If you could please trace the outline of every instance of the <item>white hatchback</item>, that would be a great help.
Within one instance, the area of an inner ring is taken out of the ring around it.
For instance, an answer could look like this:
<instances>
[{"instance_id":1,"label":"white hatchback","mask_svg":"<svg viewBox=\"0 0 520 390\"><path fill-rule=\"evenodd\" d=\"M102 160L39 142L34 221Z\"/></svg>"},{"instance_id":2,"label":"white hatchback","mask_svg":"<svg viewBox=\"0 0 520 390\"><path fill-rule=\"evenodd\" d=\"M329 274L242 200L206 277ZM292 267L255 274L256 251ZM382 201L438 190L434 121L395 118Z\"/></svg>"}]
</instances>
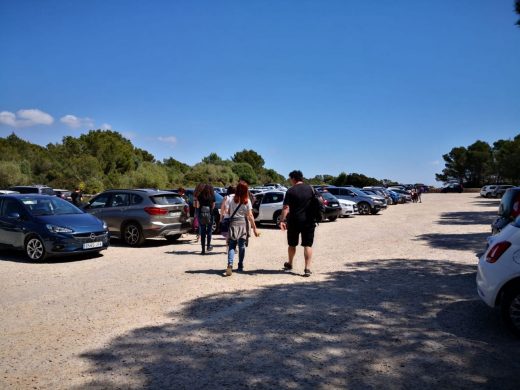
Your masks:
<instances>
[{"instance_id":1,"label":"white hatchback","mask_svg":"<svg viewBox=\"0 0 520 390\"><path fill-rule=\"evenodd\" d=\"M483 197L491 197L493 193L497 186L495 185L485 185L487 186L483 186L480 191L480 195Z\"/></svg>"},{"instance_id":2,"label":"white hatchback","mask_svg":"<svg viewBox=\"0 0 520 390\"><path fill-rule=\"evenodd\" d=\"M489 238L488 247L484 254L480 257L478 266L477 279L477 287L478 293L482 300L488 305L492 307L499 307L502 318L505 324L516 334L520 335L520 218L517 218L515 222L507 226L498 234Z\"/></svg>"},{"instance_id":3,"label":"white hatchback","mask_svg":"<svg viewBox=\"0 0 520 390\"><path fill-rule=\"evenodd\" d=\"M348 216L359 214L358 209L356 202L344 199L342 199L338 198L338 201L342 209L342 213L340 215L343 217L350 217Z\"/></svg>"}]
</instances>

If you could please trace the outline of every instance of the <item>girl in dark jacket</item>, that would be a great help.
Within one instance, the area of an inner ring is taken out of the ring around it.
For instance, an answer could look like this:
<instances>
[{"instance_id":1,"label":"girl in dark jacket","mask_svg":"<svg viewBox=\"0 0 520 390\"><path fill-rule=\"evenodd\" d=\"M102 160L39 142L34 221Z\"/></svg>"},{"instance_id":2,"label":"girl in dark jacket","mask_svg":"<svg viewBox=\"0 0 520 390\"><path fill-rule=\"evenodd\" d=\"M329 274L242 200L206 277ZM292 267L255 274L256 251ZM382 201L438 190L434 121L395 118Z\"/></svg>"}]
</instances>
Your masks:
<instances>
[{"instance_id":1,"label":"girl in dark jacket","mask_svg":"<svg viewBox=\"0 0 520 390\"><path fill-rule=\"evenodd\" d=\"M215 197L213 187L206 183L203 188L196 198L195 208L196 206L199 222L199 228L201 240L201 248L202 246L201 254L206 254L206 248L208 252L213 249L211 245L213 218L213 210L215 206Z\"/></svg>"}]
</instances>

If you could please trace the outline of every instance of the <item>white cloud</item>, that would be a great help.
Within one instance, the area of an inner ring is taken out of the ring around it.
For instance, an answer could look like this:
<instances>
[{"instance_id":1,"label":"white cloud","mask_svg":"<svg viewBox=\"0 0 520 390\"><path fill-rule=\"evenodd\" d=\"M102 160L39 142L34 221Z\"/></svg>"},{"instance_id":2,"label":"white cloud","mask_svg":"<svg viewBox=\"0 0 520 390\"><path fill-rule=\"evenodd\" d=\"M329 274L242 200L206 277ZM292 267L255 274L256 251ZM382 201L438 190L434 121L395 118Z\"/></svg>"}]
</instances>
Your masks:
<instances>
[{"instance_id":1,"label":"white cloud","mask_svg":"<svg viewBox=\"0 0 520 390\"><path fill-rule=\"evenodd\" d=\"M77 117L74 115L69 114L64 116L60 119L60 122L64 123L66 125L71 128L80 128L80 127L92 129L94 126L94 121L90 118L86 117L82 118Z\"/></svg>"},{"instance_id":2,"label":"white cloud","mask_svg":"<svg viewBox=\"0 0 520 390\"><path fill-rule=\"evenodd\" d=\"M112 126L111 125L107 123L103 123L99 128L99 129L104 130L112 130Z\"/></svg>"},{"instance_id":3,"label":"white cloud","mask_svg":"<svg viewBox=\"0 0 520 390\"><path fill-rule=\"evenodd\" d=\"M169 136L163 137L161 136L157 138L160 142L168 143L172 145L175 145L177 142L177 138L174 136Z\"/></svg>"},{"instance_id":4,"label":"white cloud","mask_svg":"<svg viewBox=\"0 0 520 390\"><path fill-rule=\"evenodd\" d=\"M50 115L38 109L22 109L14 113L8 111L4 111L0 112L0 124L2 124L19 128L24 127L28 127L36 125L49 125L54 122L54 118Z\"/></svg>"}]
</instances>

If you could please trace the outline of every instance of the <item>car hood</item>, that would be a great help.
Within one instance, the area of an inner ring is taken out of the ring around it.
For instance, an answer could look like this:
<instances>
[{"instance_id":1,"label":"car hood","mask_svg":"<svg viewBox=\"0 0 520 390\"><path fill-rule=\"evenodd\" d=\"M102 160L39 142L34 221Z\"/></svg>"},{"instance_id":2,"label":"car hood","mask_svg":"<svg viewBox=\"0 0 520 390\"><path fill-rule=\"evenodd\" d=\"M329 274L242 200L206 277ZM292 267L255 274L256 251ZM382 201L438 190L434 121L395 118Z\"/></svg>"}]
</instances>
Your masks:
<instances>
[{"instance_id":1,"label":"car hood","mask_svg":"<svg viewBox=\"0 0 520 390\"><path fill-rule=\"evenodd\" d=\"M94 216L86 213L82 214L74 214L39 216L35 217L35 220L40 223L49 224L70 228L76 232L85 232L98 231L103 230L103 222Z\"/></svg>"}]
</instances>

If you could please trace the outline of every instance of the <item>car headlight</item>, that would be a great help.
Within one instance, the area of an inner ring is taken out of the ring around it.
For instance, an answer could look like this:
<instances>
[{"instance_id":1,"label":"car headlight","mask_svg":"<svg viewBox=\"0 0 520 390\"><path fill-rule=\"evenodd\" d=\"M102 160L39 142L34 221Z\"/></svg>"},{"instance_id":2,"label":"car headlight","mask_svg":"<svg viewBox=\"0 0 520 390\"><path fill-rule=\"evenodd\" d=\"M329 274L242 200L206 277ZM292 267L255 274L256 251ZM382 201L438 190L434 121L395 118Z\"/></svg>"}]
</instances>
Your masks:
<instances>
[{"instance_id":1,"label":"car headlight","mask_svg":"<svg viewBox=\"0 0 520 390\"><path fill-rule=\"evenodd\" d=\"M106 223L106 222L103 221L103 230L107 230L108 226Z\"/></svg>"},{"instance_id":2,"label":"car headlight","mask_svg":"<svg viewBox=\"0 0 520 390\"><path fill-rule=\"evenodd\" d=\"M48 224L46 226L48 230L52 233L73 233L73 230L69 228L65 227Z\"/></svg>"}]
</instances>

